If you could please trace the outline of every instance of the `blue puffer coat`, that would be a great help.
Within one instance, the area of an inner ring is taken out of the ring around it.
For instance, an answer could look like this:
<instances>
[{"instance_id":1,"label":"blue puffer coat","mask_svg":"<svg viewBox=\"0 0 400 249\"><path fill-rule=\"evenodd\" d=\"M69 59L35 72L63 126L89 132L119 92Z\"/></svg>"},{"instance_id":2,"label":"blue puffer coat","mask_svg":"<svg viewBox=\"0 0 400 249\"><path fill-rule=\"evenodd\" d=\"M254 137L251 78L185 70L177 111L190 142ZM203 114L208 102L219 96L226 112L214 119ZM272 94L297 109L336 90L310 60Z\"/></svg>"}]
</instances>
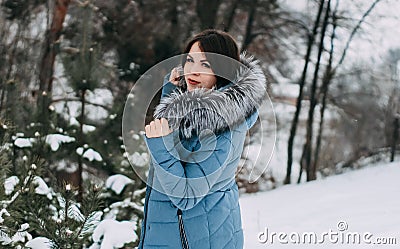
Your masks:
<instances>
[{"instance_id":1,"label":"blue puffer coat","mask_svg":"<svg viewBox=\"0 0 400 249\"><path fill-rule=\"evenodd\" d=\"M266 91L266 80L256 60L242 56L241 61L245 66L238 71L237 78L230 85L218 90L196 90L189 92L182 92L169 82L164 85L161 101L154 114L155 118L165 117L174 131L167 136L154 138L144 137L152 158L150 169L144 209L145 216L143 221L139 249L154 249L158 248L171 249L185 248L182 243L186 243L189 249L242 249L244 240L241 219L238 188L234 178L240 160L247 131L256 122L258 115L257 109L265 97Z\"/></svg>"}]
</instances>

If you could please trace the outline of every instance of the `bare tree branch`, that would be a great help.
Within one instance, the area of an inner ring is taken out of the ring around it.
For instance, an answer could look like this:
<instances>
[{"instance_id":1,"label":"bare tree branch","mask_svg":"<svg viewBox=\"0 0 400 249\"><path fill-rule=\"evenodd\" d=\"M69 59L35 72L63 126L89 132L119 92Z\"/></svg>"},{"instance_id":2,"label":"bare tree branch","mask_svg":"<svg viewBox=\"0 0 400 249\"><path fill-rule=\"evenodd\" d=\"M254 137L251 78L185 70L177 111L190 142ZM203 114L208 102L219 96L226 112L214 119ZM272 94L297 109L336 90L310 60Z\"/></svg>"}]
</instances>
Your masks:
<instances>
[{"instance_id":1,"label":"bare tree branch","mask_svg":"<svg viewBox=\"0 0 400 249\"><path fill-rule=\"evenodd\" d=\"M57 99L53 99L51 102L51 103L64 102L62 101L66 102L70 101L71 102L81 102L81 100L76 98L61 98ZM108 111L111 111L111 108L107 106L101 104L95 103L85 100L85 103L93 106L100 107Z\"/></svg>"},{"instance_id":2,"label":"bare tree branch","mask_svg":"<svg viewBox=\"0 0 400 249\"><path fill-rule=\"evenodd\" d=\"M359 20L357 24L352 31L346 43L346 45L343 52L341 57L337 65L335 66L333 71L335 72L337 69L343 62L346 56L347 52L348 49L353 38L357 32L360 28L362 24L365 20L366 18L371 12L375 7L381 0L375 0L368 9L363 15L361 19Z\"/></svg>"}]
</instances>

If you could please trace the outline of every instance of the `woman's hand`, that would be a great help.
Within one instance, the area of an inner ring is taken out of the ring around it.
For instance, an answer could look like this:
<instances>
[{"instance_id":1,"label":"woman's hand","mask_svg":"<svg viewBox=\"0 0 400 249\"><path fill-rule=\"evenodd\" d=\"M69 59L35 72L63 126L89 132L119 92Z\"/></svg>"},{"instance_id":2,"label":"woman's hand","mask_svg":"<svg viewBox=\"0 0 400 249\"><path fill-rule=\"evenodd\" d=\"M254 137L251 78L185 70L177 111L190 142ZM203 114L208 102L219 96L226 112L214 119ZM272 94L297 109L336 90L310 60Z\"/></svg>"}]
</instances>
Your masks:
<instances>
[{"instance_id":1,"label":"woman's hand","mask_svg":"<svg viewBox=\"0 0 400 249\"><path fill-rule=\"evenodd\" d=\"M171 70L169 81L170 82L176 86L180 83L179 82L181 79L183 72L183 68L180 66L176 67Z\"/></svg>"},{"instance_id":2,"label":"woman's hand","mask_svg":"<svg viewBox=\"0 0 400 249\"><path fill-rule=\"evenodd\" d=\"M145 133L148 138L165 136L171 133L173 131L169 127L167 119L163 118L159 119L156 119L150 122L150 124L145 126Z\"/></svg>"}]
</instances>

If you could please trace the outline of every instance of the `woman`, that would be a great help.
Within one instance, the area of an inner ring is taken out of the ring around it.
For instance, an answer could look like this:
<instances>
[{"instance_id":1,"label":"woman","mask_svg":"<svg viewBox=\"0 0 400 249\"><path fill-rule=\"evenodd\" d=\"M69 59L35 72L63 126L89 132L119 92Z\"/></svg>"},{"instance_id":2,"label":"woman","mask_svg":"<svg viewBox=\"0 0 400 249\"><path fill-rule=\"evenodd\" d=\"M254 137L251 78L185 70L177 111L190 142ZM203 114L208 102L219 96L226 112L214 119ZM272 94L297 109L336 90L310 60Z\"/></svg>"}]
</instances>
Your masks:
<instances>
[{"instance_id":1,"label":"woman","mask_svg":"<svg viewBox=\"0 0 400 249\"><path fill-rule=\"evenodd\" d=\"M145 127L145 139L152 158L145 204L144 217L139 248L150 249L150 248L231 249L243 248L243 234L240 211L238 187L235 181L235 174L243 149L244 142L247 131L255 122L258 116L257 110L266 95L266 80L257 62L250 58L240 57L237 44L229 34L215 30L205 30L194 37L188 42L182 63L183 77L174 68L166 78L160 103L156 108L153 121Z\"/></svg>"}]
</instances>

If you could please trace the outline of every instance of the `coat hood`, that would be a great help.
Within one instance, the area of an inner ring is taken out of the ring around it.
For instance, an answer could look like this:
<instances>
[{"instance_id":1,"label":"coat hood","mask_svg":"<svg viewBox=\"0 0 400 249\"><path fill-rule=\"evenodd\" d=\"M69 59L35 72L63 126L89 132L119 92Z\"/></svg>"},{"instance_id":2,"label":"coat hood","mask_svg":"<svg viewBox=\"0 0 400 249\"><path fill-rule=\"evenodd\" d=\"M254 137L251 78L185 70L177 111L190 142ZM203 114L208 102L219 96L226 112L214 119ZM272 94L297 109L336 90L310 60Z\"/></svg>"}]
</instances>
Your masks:
<instances>
[{"instance_id":1,"label":"coat hood","mask_svg":"<svg viewBox=\"0 0 400 249\"><path fill-rule=\"evenodd\" d=\"M266 78L262 71L258 60L255 60L253 56L247 56L244 52L240 56L241 64L236 73L235 79L228 85L217 90L201 88L190 91L183 91L178 89L172 92L169 96L162 98L154 113L154 118L165 118L169 121L170 128L174 130L179 129L184 138L189 138L195 135L199 135L203 131L209 130L216 134L236 127L251 117L254 119L255 113L265 98L266 94Z\"/></svg>"}]
</instances>

